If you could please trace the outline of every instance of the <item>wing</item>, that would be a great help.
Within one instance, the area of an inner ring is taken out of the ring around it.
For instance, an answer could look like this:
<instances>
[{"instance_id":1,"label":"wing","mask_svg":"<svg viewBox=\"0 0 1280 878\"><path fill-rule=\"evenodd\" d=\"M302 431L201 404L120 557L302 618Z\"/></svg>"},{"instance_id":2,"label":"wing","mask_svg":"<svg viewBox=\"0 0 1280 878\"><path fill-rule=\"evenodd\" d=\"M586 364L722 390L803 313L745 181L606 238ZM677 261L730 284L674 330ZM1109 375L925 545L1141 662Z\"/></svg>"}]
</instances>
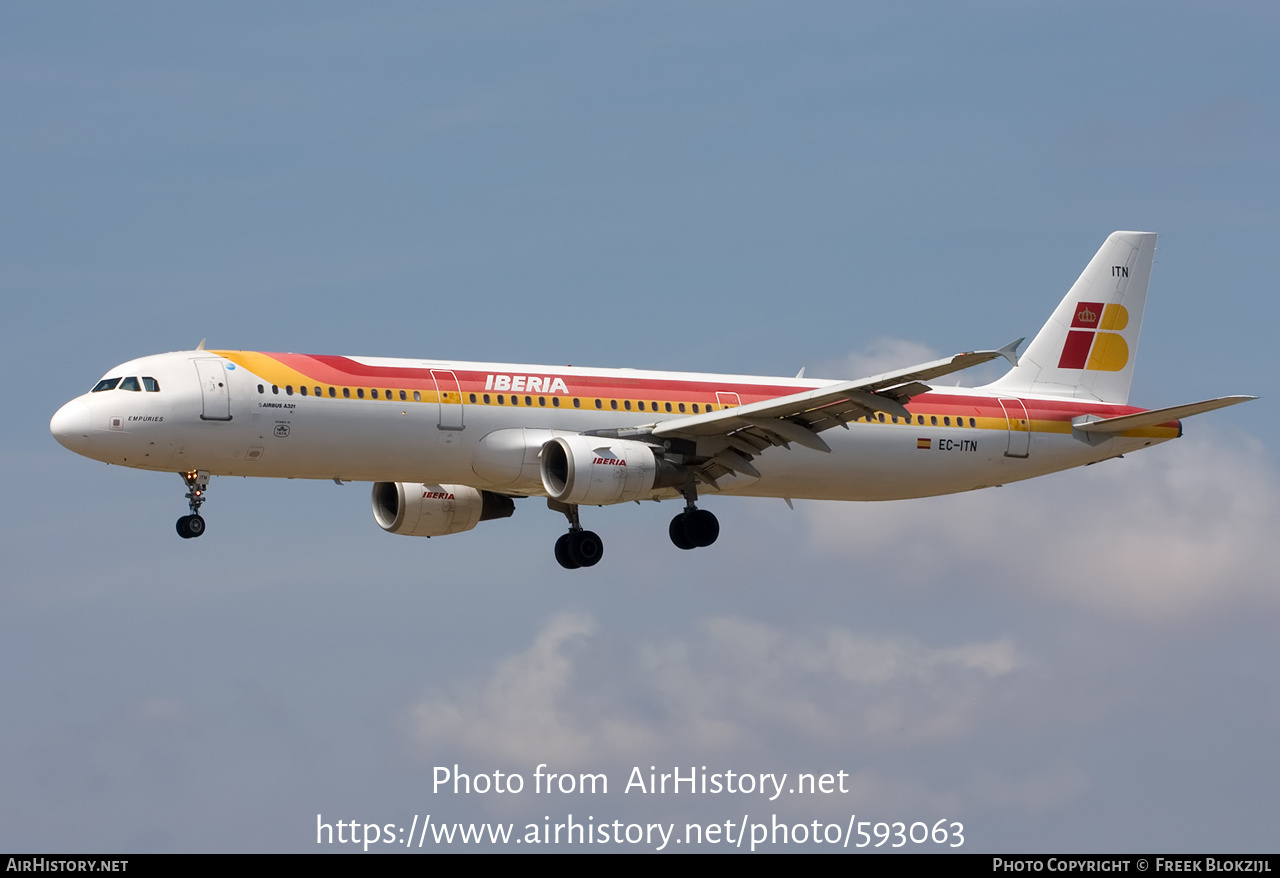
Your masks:
<instances>
[{"instance_id":1,"label":"wing","mask_svg":"<svg viewBox=\"0 0 1280 878\"><path fill-rule=\"evenodd\" d=\"M843 382L786 396L707 413L668 420L649 427L610 432L622 437L653 437L673 442L699 476L715 485L715 479L731 472L759 477L750 459L772 446L790 446L790 442L827 453L831 450L819 433L836 426L846 427L849 421L877 411L906 416L905 402L931 388L924 382L1002 357L1016 365L1015 351L1022 338L998 350L966 352L943 359L858 380Z\"/></svg>"}]
</instances>

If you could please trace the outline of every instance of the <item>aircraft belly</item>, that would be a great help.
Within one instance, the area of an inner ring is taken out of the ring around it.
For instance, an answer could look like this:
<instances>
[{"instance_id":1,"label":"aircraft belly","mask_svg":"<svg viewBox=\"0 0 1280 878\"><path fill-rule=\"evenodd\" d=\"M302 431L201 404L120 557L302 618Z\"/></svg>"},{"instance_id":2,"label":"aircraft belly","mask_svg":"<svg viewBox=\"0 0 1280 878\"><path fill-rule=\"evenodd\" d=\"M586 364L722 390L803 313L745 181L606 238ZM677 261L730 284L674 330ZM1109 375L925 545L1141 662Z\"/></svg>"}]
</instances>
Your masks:
<instances>
[{"instance_id":1,"label":"aircraft belly","mask_svg":"<svg viewBox=\"0 0 1280 878\"><path fill-rule=\"evenodd\" d=\"M933 431L926 449L919 440L925 432L904 426L853 424L849 431L829 430L822 434L833 450L828 454L798 447L769 449L755 461L762 478L733 492L749 495L834 500L874 500L913 497L967 490L995 482L1000 463L994 456L1003 452L1003 432L972 430Z\"/></svg>"},{"instance_id":2,"label":"aircraft belly","mask_svg":"<svg viewBox=\"0 0 1280 878\"><path fill-rule=\"evenodd\" d=\"M889 425L851 425L850 431L828 430L823 433L833 451L829 454L796 447L770 449L754 460L762 477L753 483L734 485L731 479L722 484L722 493L747 496L766 496L806 499L871 501L914 498L960 492L1018 481L1114 457L1152 443L1150 439L1116 438L1093 446L1068 434L1034 433L1030 453L1026 458L1006 456L1007 432L1002 430L942 430Z\"/></svg>"}]
</instances>

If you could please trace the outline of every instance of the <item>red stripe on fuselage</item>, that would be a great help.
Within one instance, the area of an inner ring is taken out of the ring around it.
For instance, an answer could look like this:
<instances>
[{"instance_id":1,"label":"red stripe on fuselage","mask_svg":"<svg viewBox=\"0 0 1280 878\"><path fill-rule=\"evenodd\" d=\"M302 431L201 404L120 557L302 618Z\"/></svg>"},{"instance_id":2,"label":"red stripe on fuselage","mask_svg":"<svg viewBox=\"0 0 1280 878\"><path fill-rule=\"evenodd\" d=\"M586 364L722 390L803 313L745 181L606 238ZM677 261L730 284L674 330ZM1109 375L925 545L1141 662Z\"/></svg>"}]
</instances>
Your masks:
<instances>
[{"instance_id":1,"label":"red stripe on fuselage","mask_svg":"<svg viewBox=\"0 0 1280 878\"><path fill-rule=\"evenodd\" d=\"M744 404L814 389L810 386L780 386L701 379L644 378L639 376L591 375L532 369L524 371L497 363L492 371L462 370L444 363L437 366L388 366L364 364L344 356L279 353L263 353L319 384L433 390L437 387L431 372L453 371L464 393L551 396L547 391L520 391L484 389L490 375L534 376L562 379L569 391L558 396L589 398L710 402L717 391L737 393ZM925 393L915 396L906 406L913 414L1004 419L1006 415L996 398L984 395ZM1086 413L1113 417L1146 411L1137 407L1096 402L1022 399L1032 420L1067 421Z\"/></svg>"}]
</instances>

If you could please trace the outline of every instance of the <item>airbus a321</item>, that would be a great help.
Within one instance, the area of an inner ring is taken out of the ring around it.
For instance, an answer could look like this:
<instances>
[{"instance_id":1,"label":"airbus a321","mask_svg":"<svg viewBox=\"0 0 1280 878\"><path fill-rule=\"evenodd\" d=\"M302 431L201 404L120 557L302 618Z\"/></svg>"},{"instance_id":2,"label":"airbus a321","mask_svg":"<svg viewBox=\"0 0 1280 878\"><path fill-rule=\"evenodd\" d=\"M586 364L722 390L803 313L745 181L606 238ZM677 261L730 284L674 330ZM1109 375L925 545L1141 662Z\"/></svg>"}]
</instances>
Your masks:
<instances>
[{"instance_id":1,"label":"airbus a321","mask_svg":"<svg viewBox=\"0 0 1280 878\"><path fill-rule=\"evenodd\" d=\"M206 531L201 511L211 475L372 481L373 516L390 533L430 537L456 533L513 513L517 497L540 497L569 520L554 555L565 568L592 567L603 557L602 539L581 525L580 507L683 498L684 508L670 521L669 539L682 550L716 542L720 524L698 500L721 495L864 501L925 497L1000 485L1121 456L1181 436L1180 419L1254 398L1234 395L1151 411L1127 405L1139 332L1156 245L1156 234L1124 231L1111 234L1020 358L1015 353L1020 340L997 350L974 351L862 379L841 381L545 366L198 349L138 358L109 370L88 392L60 407L49 425L58 442L79 454L111 464L180 474L186 484L189 513L176 521L179 536L193 539ZM981 388L938 386L937 379L1000 357L1013 365L1005 375Z\"/></svg>"}]
</instances>

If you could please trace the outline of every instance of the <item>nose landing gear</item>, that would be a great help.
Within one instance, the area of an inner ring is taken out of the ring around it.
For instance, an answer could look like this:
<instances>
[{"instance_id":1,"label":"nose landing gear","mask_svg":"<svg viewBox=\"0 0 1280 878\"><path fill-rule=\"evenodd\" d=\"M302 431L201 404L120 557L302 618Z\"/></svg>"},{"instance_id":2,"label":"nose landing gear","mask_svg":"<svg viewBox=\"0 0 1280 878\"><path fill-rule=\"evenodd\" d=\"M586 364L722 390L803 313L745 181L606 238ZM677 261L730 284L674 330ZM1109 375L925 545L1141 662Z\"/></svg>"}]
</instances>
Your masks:
<instances>
[{"instance_id":1,"label":"nose landing gear","mask_svg":"<svg viewBox=\"0 0 1280 878\"><path fill-rule=\"evenodd\" d=\"M205 493L209 484L210 474L206 471L190 471L180 474L188 488L188 493L185 495L189 502L190 515L183 516L176 521L176 530L179 536L185 539L200 537L205 532L206 526L203 517L199 515L199 509L205 500Z\"/></svg>"}]
</instances>

